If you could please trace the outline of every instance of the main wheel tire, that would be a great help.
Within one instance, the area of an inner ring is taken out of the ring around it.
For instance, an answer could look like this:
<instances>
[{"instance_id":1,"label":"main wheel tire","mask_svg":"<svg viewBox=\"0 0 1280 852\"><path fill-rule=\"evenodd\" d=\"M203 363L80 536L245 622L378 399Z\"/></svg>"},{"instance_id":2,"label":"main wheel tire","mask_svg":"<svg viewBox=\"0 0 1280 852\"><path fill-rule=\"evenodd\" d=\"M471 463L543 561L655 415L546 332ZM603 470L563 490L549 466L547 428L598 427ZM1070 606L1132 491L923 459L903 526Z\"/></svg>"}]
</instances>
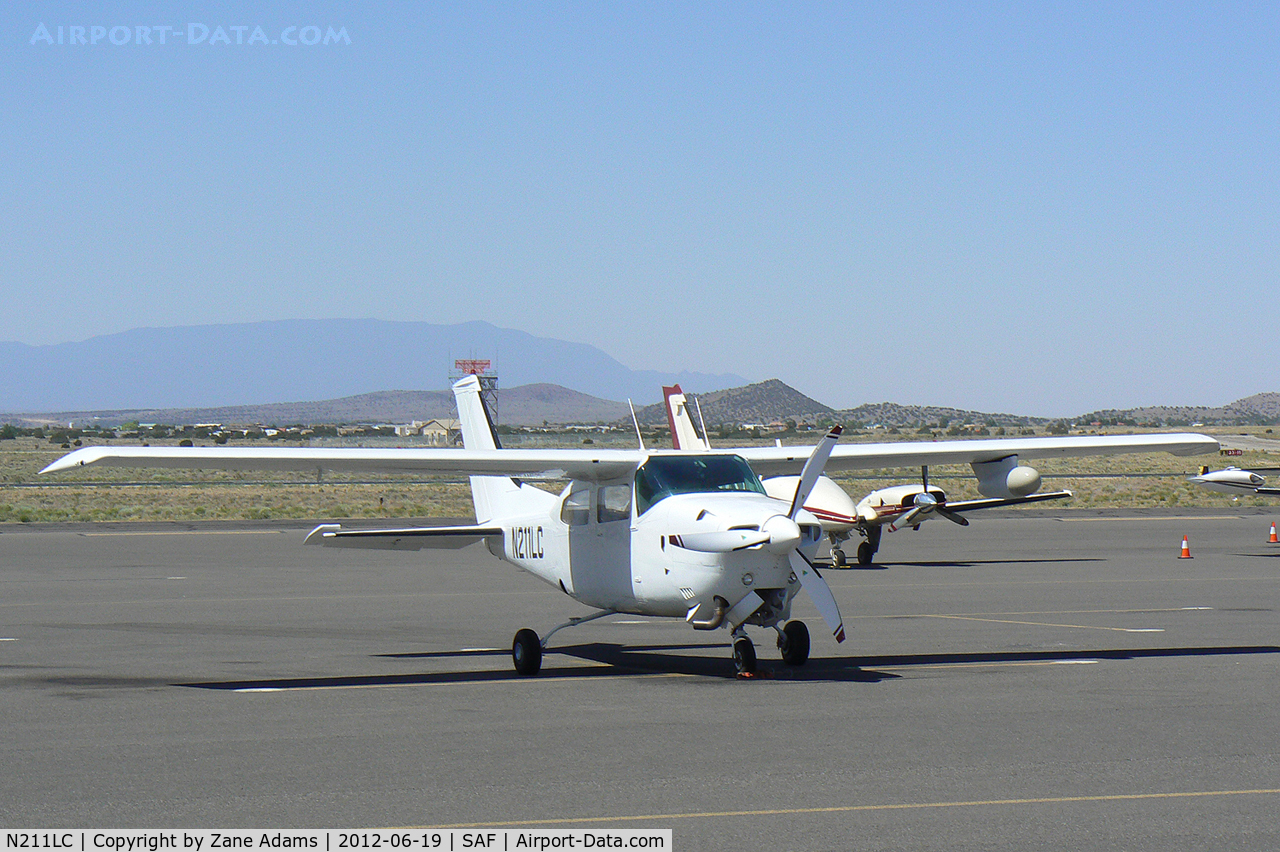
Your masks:
<instances>
[{"instance_id":1,"label":"main wheel tire","mask_svg":"<svg viewBox=\"0 0 1280 852\"><path fill-rule=\"evenodd\" d=\"M873 559L875 552L869 542L863 541L858 548L858 561L860 565L865 566L872 564Z\"/></svg>"},{"instance_id":2,"label":"main wheel tire","mask_svg":"<svg viewBox=\"0 0 1280 852\"><path fill-rule=\"evenodd\" d=\"M783 635L778 638L783 661L787 664L793 666L800 666L806 664L810 651L810 635L807 627L802 621L790 621L783 627Z\"/></svg>"},{"instance_id":3,"label":"main wheel tire","mask_svg":"<svg viewBox=\"0 0 1280 852\"><path fill-rule=\"evenodd\" d=\"M833 567L838 568L844 568L847 564L847 557L843 550L839 548L833 548L831 551L831 559Z\"/></svg>"},{"instance_id":4,"label":"main wheel tire","mask_svg":"<svg viewBox=\"0 0 1280 852\"><path fill-rule=\"evenodd\" d=\"M741 674L753 674L756 670L757 659L753 644L748 637L738 637L733 644L733 659L736 671Z\"/></svg>"},{"instance_id":5,"label":"main wheel tire","mask_svg":"<svg viewBox=\"0 0 1280 852\"><path fill-rule=\"evenodd\" d=\"M517 673L523 676L532 676L537 674L540 670L542 658L542 649L540 641L535 631L526 628L520 630L515 634L512 653L514 666Z\"/></svg>"}]
</instances>

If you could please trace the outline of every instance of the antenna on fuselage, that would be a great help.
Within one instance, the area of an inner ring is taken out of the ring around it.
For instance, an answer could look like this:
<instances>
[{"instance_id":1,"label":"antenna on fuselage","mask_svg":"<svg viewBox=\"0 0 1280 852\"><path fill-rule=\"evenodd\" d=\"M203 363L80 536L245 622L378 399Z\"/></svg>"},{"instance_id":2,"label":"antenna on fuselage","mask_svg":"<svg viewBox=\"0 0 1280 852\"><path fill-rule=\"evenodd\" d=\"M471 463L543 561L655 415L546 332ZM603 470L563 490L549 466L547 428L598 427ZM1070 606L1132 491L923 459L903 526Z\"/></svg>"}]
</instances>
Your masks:
<instances>
[{"instance_id":1,"label":"antenna on fuselage","mask_svg":"<svg viewBox=\"0 0 1280 852\"><path fill-rule=\"evenodd\" d=\"M638 419L631 399L629 397L628 403L636 432L640 450L644 451L646 450L640 428L638 423Z\"/></svg>"},{"instance_id":2,"label":"antenna on fuselage","mask_svg":"<svg viewBox=\"0 0 1280 852\"><path fill-rule=\"evenodd\" d=\"M699 397L695 397L694 400L696 409L698 413L703 436L703 440L707 449L710 449L709 434L706 427L701 410Z\"/></svg>"}]
</instances>

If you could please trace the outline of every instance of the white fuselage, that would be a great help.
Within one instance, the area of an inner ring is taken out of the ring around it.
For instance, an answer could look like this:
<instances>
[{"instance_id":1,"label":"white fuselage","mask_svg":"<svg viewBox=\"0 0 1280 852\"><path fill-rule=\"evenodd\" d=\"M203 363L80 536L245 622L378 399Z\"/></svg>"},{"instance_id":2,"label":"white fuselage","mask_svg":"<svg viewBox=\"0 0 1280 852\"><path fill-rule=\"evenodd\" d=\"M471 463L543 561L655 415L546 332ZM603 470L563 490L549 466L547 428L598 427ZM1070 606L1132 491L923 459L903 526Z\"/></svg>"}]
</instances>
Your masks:
<instances>
[{"instance_id":1,"label":"white fuselage","mask_svg":"<svg viewBox=\"0 0 1280 852\"><path fill-rule=\"evenodd\" d=\"M564 590L567 594L589 606L612 611L653 616L684 617L701 603L710 608L718 596L732 608L751 592L781 591L779 599L787 605L800 587L793 575L787 553L771 550L767 545L720 553L701 552L676 545L681 536L734 529L760 529L776 517L786 516L790 505L761 494L741 493L676 494L663 498L638 517L633 513L608 512L606 486L576 482L545 510L493 520L504 529L502 538L490 538L490 547L497 556ZM819 537L818 519L802 511L796 521L807 536L801 547L812 551Z\"/></svg>"},{"instance_id":2,"label":"white fuselage","mask_svg":"<svg viewBox=\"0 0 1280 852\"><path fill-rule=\"evenodd\" d=\"M1222 470L1214 471L1206 471L1196 476L1190 477L1189 481L1194 482L1210 490L1222 493L1254 495L1258 488L1265 486L1265 477L1251 471L1230 467Z\"/></svg>"}]
</instances>

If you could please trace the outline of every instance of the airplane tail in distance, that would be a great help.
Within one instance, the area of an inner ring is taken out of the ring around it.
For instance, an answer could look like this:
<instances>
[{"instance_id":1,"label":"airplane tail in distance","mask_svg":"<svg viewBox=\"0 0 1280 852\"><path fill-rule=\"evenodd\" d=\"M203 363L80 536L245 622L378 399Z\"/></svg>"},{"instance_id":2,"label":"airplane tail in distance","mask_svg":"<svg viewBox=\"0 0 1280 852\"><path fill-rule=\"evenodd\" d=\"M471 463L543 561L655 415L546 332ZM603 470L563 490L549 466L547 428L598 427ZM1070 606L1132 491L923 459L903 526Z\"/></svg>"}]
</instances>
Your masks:
<instances>
[{"instance_id":1,"label":"airplane tail in distance","mask_svg":"<svg viewBox=\"0 0 1280 852\"><path fill-rule=\"evenodd\" d=\"M465 449L473 450L500 449L500 443L491 417L480 395L480 384L477 376L469 375L453 385ZM470 480L477 523L482 524L489 522L497 515L513 514L512 504L519 498L521 486L510 477L494 476L471 476Z\"/></svg>"},{"instance_id":2,"label":"airplane tail in distance","mask_svg":"<svg viewBox=\"0 0 1280 852\"><path fill-rule=\"evenodd\" d=\"M673 442L675 449L683 450L704 451L709 447L704 438L699 436L693 422L687 399L679 385L669 387L663 386L664 400Z\"/></svg>"}]
</instances>

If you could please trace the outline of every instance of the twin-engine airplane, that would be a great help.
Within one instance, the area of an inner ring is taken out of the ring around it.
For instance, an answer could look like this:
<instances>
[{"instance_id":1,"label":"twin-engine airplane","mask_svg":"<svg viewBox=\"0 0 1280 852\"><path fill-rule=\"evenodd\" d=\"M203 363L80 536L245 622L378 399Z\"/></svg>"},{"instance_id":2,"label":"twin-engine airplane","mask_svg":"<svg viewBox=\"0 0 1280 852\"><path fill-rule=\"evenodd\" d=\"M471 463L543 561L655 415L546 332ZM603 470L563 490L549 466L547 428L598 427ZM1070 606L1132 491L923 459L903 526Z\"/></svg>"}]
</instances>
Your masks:
<instances>
[{"instance_id":1,"label":"twin-engine airplane","mask_svg":"<svg viewBox=\"0 0 1280 852\"><path fill-rule=\"evenodd\" d=\"M753 673L757 660L747 625L774 629L783 661L801 666L810 654L809 632L802 621L789 621L792 603L801 589L807 591L837 642L844 640L844 629L835 596L810 561L822 534L818 519L803 508L824 467L856 469L966 462L1013 473L1018 455L1060 456L1160 451L1186 455L1217 450L1217 441L1197 434L966 441L835 446L840 430L835 427L813 448L770 447L701 452L579 449L502 449L472 375L453 386L464 438L464 449L89 447L74 451L45 468L44 474L93 464L147 467L470 474L476 525L353 530L327 523L310 532L306 542L325 546L415 550L425 547L459 547L483 540L492 554L529 572L599 612L555 627L543 639L527 628L515 633L512 655L516 672L536 675L549 637L560 629L614 613L683 618L696 630L728 629L735 665L739 673ZM797 475L797 484L787 500L770 497L757 475ZM559 496L532 485L530 478L570 480Z\"/></svg>"},{"instance_id":2,"label":"twin-engine airplane","mask_svg":"<svg viewBox=\"0 0 1280 852\"><path fill-rule=\"evenodd\" d=\"M865 538L856 549L859 565L870 565L879 549L884 528L894 531L907 527L918 530L922 522L939 516L963 527L970 523L962 513L980 509L1011 506L1072 497L1067 490L1036 493L1042 481L1035 468L1017 464L1016 456L1010 465L1008 459L971 464L985 499L950 501L941 489L929 486L928 465L921 465L921 483L895 485L872 491L855 505L851 497L832 479L824 475L819 478L803 507L817 518L829 539L832 564L837 567L845 566L847 559L842 546L856 532ZM663 387L666 410L675 449L707 452L710 447L704 422L701 436L694 425L687 398L679 386ZM795 491L797 480L795 476L783 475L763 478L763 485L770 496L784 500Z\"/></svg>"},{"instance_id":3,"label":"twin-engine airplane","mask_svg":"<svg viewBox=\"0 0 1280 852\"><path fill-rule=\"evenodd\" d=\"M1212 491L1237 495L1280 496L1280 488L1266 486L1265 474L1280 474L1280 468L1256 468L1249 470L1240 469L1233 466L1212 472L1207 466L1201 466L1199 475L1188 477L1188 481L1194 482Z\"/></svg>"}]
</instances>

